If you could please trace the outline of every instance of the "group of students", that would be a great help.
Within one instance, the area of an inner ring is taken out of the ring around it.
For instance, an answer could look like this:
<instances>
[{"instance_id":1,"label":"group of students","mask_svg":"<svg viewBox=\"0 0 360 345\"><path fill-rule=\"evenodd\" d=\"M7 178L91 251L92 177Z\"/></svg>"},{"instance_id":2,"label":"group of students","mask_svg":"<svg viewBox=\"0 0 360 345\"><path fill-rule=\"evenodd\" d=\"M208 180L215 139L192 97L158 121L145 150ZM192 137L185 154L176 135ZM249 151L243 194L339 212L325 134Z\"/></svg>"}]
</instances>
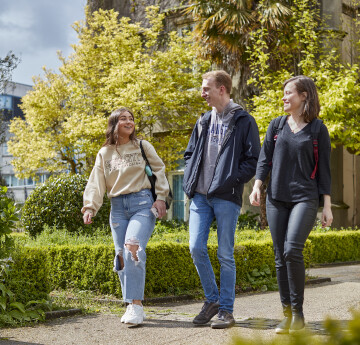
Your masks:
<instances>
[{"instance_id":1,"label":"group of students","mask_svg":"<svg viewBox=\"0 0 360 345\"><path fill-rule=\"evenodd\" d=\"M276 328L276 333L297 332L305 327L303 309L305 274L303 255L304 244L315 222L320 200L324 201L321 218L322 226L330 226L333 220L330 193L330 139L326 126L318 118L320 107L315 82L306 76L297 76L285 81L283 99L285 115L271 121L261 148L257 124L253 117L240 106L230 99L232 84L231 77L223 70L204 73L201 95L212 109L198 119L184 154L185 165L183 189L191 201L189 223L189 245L192 258L200 278L206 300L200 312L193 320L194 325L208 324L216 314L217 319L211 322L211 327L217 329L230 328L236 323L233 314L235 295L236 270L234 256L234 240L237 221L241 210L244 185L255 175L255 182L249 198L252 205L260 206L260 190L268 175L266 206L267 218L273 242L277 278L284 318ZM133 112L127 108L121 108L114 111L109 117L105 143L98 153L84 193L83 219L85 224L90 224L102 204L105 191L111 201L110 224L115 247L114 270L119 274L123 298L128 307L120 322L133 325L141 324L145 318L142 302L144 298L146 247L155 225L156 216L162 218L166 213L165 201L169 191L169 185L165 175L165 166L150 143L136 138ZM207 250L207 243L211 224L215 217L217 224L218 249L217 254L220 265L220 288L218 288ZM149 163L156 178L155 188L156 200L154 200L146 168ZM142 146L148 162L144 160L140 145Z\"/></svg>"}]
</instances>

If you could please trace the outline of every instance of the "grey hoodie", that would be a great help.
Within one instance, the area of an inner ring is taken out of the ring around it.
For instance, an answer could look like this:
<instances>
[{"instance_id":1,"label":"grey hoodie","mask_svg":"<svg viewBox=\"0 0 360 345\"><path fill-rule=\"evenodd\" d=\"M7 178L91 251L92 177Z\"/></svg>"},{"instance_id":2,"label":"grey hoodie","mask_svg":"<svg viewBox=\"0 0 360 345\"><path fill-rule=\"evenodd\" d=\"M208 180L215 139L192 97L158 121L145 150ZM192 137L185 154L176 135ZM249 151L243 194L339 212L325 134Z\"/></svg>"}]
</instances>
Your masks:
<instances>
[{"instance_id":1,"label":"grey hoodie","mask_svg":"<svg viewBox=\"0 0 360 345\"><path fill-rule=\"evenodd\" d=\"M207 139L205 143L204 154L200 171L199 179L195 191L206 195L210 185L214 172L217 157L221 148L222 142L231 119L237 109L242 109L242 107L231 100L230 101L222 113L216 113L214 107L211 113L211 120L208 128ZM200 130L201 128L200 122L199 120Z\"/></svg>"}]
</instances>

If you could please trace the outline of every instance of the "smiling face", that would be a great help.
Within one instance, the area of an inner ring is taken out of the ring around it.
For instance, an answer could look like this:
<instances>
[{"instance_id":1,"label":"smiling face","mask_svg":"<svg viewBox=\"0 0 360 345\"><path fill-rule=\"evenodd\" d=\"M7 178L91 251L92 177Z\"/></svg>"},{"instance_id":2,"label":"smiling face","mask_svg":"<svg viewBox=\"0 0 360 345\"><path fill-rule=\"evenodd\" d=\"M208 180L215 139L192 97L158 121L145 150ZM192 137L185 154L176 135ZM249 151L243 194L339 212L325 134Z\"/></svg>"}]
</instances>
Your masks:
<instances>
[{"instance_id":1,"label":"smiling face","mask_svg":"<svg viewBox=\"0 0 360 345\"><path fill-rule=\"evenodd\" d=\"M119 116L118 123L118 133L119 139L122 138L120 139L130 140L130 135L134 132L135 128L134 119L132 115L129 112L125 111Z\"/></svg>"},{"instance_id":2,"label":"smiling face","mask_svg":"<svg viewBox=\"0 0 360 345\"><path fill-rule=\"evenodd\" d=\"M209 78L207 79L203 79L201 97L203 97L211 108L212 107L218 108L221 103L222 103L222 99L225 93L225 88L223 85L219 87L217 87L215 82L213 78Z\"/></svg>"},{"instance_id":3,"label":"smiling face","mask_svg":"<svg viewBox=\"0 0 360 345\"><path fill-rule=\"evenodd\" d=\"M282 99L284 103L284 111L292 115L301 115L303 111L304 105L304 101L306 100L307 94L306 92L300 93L298 93L296 86L294 81L287 83L284 88L284 95Z\"/></svg>"}]
</instances>

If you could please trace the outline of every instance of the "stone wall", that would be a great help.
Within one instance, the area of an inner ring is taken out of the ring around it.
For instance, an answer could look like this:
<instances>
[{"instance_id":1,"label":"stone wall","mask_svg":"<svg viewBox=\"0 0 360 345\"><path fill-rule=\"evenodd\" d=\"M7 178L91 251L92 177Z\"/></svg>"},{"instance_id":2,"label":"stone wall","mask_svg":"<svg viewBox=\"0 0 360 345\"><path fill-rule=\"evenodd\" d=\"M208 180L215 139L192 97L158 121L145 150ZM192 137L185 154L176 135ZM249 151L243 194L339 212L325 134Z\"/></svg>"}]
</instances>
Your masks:
<instances>
[{"instance_id":1,"label":"stone wall","mask_svg":"<svg viewBox=\"0 0 360 345\"><path fill-rule=\"evenodd\" d=\"M170 18L172 17L172 12L180 7L184 6L185 1L181 0L88 0L88 4L92 12L100 8L105 9L113 9L118 12L120 17L126 16L131 18L135 22L142 22L146 27L147 23L145 10L147 6L159 6L161 12L169 12ZM175 17L179 17L178 15Z\"/></svg>"}]
</instances>

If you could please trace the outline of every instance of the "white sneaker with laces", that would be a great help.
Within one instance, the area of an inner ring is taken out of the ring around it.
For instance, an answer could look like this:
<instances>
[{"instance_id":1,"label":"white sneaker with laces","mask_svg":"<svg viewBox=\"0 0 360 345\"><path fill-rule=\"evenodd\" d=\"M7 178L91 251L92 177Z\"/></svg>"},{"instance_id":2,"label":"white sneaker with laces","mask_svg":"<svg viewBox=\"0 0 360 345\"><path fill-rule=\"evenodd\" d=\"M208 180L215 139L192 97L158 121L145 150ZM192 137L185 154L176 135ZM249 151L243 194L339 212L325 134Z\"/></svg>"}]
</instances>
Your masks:
<instances>
[{"instance_id":1,"label":"white sneaker with laces","mask_svg":"<svg viewBox=\"0 0 360 345\"><path fill-rule=\"evenodd\" d=\"M128 317L130 313L130 311L131 307L130 309L131 304L128 304L127 309L126 307L126 312L124 314L121 318L121 323L125 323L127 318L128 318Z\"/></svg>"},{"instance_id":2,"label":"white sneaker with laces","mask_svg":"<svg viewBox=\"0 0 360 345\"><path fill-rule=\"evenodd\" d=\"M142 324L145 318L144 309L143 311L143 306L138 305L134 304L130 304L129 313L125 320L125 323L135 325Z\"/></svg>"}]
</instances>

